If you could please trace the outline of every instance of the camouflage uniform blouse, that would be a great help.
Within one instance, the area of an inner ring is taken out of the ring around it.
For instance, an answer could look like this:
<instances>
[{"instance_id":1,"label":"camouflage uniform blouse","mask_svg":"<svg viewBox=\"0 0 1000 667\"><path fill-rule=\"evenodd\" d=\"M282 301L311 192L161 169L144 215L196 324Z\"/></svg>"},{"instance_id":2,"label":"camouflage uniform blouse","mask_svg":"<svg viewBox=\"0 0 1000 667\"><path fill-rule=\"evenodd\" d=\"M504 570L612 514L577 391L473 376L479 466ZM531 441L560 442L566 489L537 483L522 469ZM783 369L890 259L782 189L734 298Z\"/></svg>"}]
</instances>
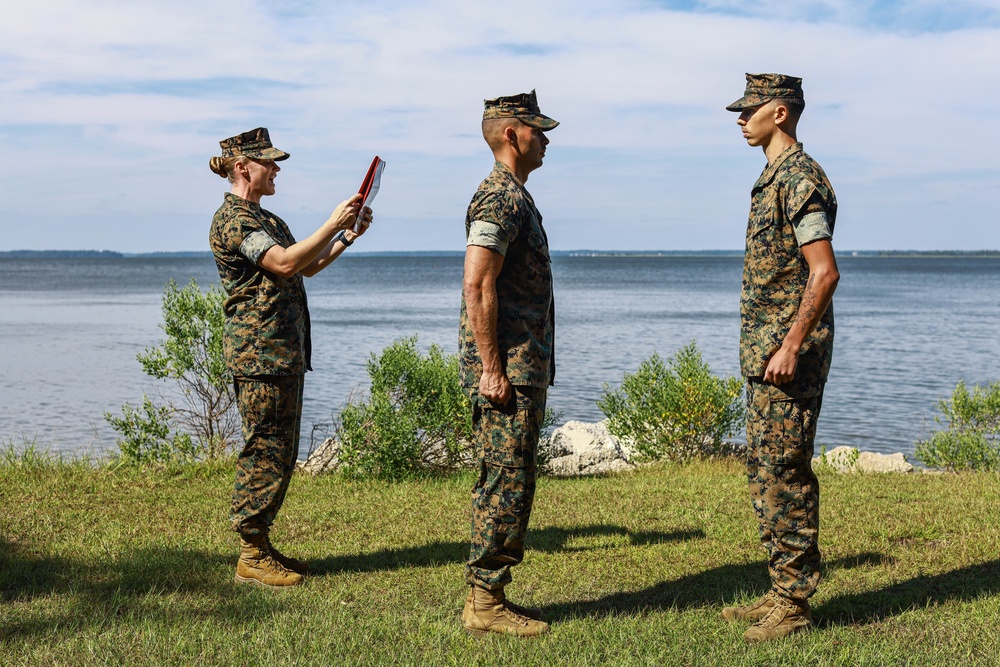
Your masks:
<instances>
[{"instance_id":1,"label":"camouflage uniform blouse","mask_svg":"<svg viewBox=\"0 0 1000 667\"><path fill-rule=\"evenodd\" d=\"M225 305L224 353L228 370L236 376L275 375L284 376L302 374L311 369L310 362L311 349L309 316L303 280L299 274L284 279L261 268L257 263L266 250L276 244L287 248L296 242L283 220L257 205L231 193L226 193L223 204L215 213L210 234L210 244L214 254L222 285L228 295Z\"/></svg>"},{"instance_id":2,"label":"camouflage uniform blouse","mask_svg":"<svg viewBox=\"0 0 1000 667\"><path fill-rule=\"evenodd\" d=\"M511 383L520 386L546 387L553 383L555 372L554 347L554 308L551 266L546 234L542 226L542 217L525 187L505 165L496 162L491 173L479 186L468 209L465 225L467 238L472 221L479 220L499 225L509 241L501 271L496 282L498 302L497 335L500 355ZM461 380L465 387L477 387L482 371L482 365L468 317L464 294L461 306L459 346Z\"/></svg>"},{"instance_id":3,"label":"camouflage uniform blouse","mask_svg":"<svg viewBox=\"0 0 1000 667\"><path fill-rule=\"evenodd\" d=\"M744 270L742 283L740 357L742 373L746 377L763 377L769 358L778 350L796 318L809 273L809 268L800 248L795 229L809 213L825 213L829 226L829 233L809 238L815 240L831 237L835 222L837 205L833 188L821 167L796 143L781 153L763 172L752 189L752 202L747 231ZM814 330L804 342L799 357L798 376L813 376L823 382L827 377L831 360L834 334L834 317L832 303Z\"/></svg>"}]
</instances>

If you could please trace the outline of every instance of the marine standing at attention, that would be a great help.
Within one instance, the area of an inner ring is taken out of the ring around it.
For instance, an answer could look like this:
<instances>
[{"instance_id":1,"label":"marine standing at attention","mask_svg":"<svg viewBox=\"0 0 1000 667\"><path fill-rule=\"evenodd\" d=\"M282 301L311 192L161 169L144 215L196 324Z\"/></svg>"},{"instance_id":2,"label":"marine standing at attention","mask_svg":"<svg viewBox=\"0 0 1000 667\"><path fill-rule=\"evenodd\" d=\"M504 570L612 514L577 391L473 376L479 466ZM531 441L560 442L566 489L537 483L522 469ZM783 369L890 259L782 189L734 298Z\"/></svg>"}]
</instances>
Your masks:
<instances>
[{"instance_id":1,"label":"marine standing at attention","mask_svg":"<svg viewBox=\"0 0 1000 667\"><path fill-rule=\"evenodd\" d=\"M747 607L727 607L722 612L723 619L755 621L743 637L750 643L788 635L812 626L808 599L815 591L820 578L819 523L819 486L811 465L816 427L832 355L834 328L832 298L840 276L831 242L837 211L835 192L821 167L803 149L797 139L796 126L805 105L800 78L777 74L748 74L744 96L726 108L740 114L738 121L748 145L762 147L768 163L752 189L742 284L740 353L741 369L747 380L747 405L748 479L753 508L758 518L761 542L767 551L772 588L762 599Z\"/></svg>"},{"instance_id":2,"label":"marine standing at attention","mask_svg":"<svg viewBox=\"0 0 1000 667\"><path fill-rule=\"evenodd\" d=\"M304 373L311 369L310 321L302 275L312 276L329 265L366 230L372 219L370 209L361 210L360 194L341 203L322 226L304 241L296 242L285 222L259 205L262 196L275 194L275 178L280 169L277 163L290 155L273 147L266 128L258 128L220 142L223 155L211 158L210 169L232 183L212 221L210 240L222 285L228 296L225 302L224 353L228 370L232 374L245 445L238 456L230 522L242 541L234 580L273 588L300 584L309 567L305 562L282 555L270 542L269 533L273 521L284 500L298 454ZM351 231L360 214L359 232Z\"/></svg>"},{"instance_id":3,"label":"marine standing at attention","mask_svg":"<svg viewBox=\"0 0 1000 667\"><path fill-rule=\"evenodd\" d=\"M480 474L472 493L471 549L465 575L470 588L463 611L463 626L473 634L502 633L534 637L550 630L537 609L521 607L507 600L503 589L511 581L510 568L523 560L526 533L535 493L537 444L545 410L547 389L554 379L554 308L549 250L542 218L524 185L530 173L541 166L549 140L543 132L555 128L558 122L540 113L534 92L485 101L482 133L496 160L492 171L475 192L465 220L467 242L460 321L459 350L460 375L471 402L474 441Z\"/></svg>"}]
</instances>

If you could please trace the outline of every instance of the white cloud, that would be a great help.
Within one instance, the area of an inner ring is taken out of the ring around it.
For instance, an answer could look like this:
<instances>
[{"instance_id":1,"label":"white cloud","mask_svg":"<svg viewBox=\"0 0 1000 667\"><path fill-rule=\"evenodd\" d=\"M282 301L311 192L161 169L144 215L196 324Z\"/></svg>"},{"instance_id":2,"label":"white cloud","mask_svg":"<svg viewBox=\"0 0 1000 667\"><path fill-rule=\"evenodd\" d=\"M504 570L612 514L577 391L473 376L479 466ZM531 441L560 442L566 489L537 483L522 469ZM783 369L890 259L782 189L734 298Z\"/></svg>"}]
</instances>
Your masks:
<instances>
[{"instance_id":1,"label":"white cloud","mask_svg":"<svg viewBox=\"0 0 1000 667\"><path fill-rule=\"evenodd\" d=\"M956 235L964 220L980 220L997 208L997 133L990 127L1000 88L998 27L931 32L863 22L866 16L926 17L939 9L927 2L883 3L816 2L783 20L769 17L770 1L747 6L703 1L691 11L663 9L646 3L548 2L491 4L432 0L412 3L260 3L46 2L17 6L0 28L1 138L19 157L0 168L0 176L18 185L6 202L4 247L107 247L126 250L200 249L223 182L205 168L221 137L266 124L277 144L294 154L280 178L279 196L268 202L302 235L355 186L373 151L390 160L378 218L408 233L365 238L372 248L457 247L459 224L472 189L488 169L490 159L477 133L482 98L536 88L543 110L564 123L553 134L547 165L529 183L552 229L573 229L565 242L553 233L554 247L600 246L613 222L625 248L740 247L748 191L764 158L744 146L726 104L741 95L744 71L782 71L803 76L808 105L801 127L807 150L822 161L838 190L843 210L837 238L846 247L1000 247L1000 232L982 224ZM949 15L994 16L998 2L959 3ZM933 223L944 207L956 217L947 231ZM74 215L91 217L86 233L71 222ZM147 223L137 235L135 221L144 217L176 224ZM921 228L916 240L891 231Z\"/></svg>"}]
</instances>

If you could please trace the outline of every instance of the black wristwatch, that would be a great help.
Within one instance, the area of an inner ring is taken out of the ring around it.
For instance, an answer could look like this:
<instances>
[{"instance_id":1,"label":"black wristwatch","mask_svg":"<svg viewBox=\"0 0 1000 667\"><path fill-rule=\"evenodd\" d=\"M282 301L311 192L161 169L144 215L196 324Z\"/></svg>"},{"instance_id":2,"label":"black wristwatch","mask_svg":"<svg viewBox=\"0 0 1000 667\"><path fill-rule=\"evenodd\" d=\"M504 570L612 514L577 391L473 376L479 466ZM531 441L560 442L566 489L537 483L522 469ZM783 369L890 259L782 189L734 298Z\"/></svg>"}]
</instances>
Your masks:
<instances>
[{"instance_id":1,"label":"black wristwatch","mask_svg":"<svg viewBox=\"0 0 1000 667\"><path fill-rule=\"evenodd\" d=\"M335 236L333 240L335 241L339 241L348 247L352 245L353 241L347 240L346 235L346 230L340 230Z\"/></svg>"}]
</instances>

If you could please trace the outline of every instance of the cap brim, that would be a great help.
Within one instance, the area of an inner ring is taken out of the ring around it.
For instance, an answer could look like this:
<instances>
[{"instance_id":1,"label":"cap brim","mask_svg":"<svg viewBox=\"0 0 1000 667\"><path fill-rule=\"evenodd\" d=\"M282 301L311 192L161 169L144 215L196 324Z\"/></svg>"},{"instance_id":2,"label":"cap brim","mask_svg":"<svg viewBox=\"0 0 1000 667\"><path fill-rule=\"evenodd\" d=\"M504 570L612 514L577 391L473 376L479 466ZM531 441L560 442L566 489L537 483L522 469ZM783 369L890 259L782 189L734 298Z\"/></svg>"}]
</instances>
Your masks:
<instances>
[{"instance_id":1,"label":"cap brim","mask_svg":"<svg viewBox=\"0 0 1000 667\"><path fill-rule=\"evenodd\" d=\"M725 106L726 110L734 112L741 112L745 107L753 105L747 104L747 98L744 96L729 105Z\"/></svg>"},{"instance_id":2,"label":"cap brim","mask_svg":"<svg viewBox=\"0 0 1000 667\"><path fill-rule=\"evenodd\" d=\"M542 114L535 114L531 115L521 115L517 116L518 120L531 127L545 131L553 129L559 125L559 122Z\"/></svg>"},{"instance_id":3,"label":"cap brim","mask_svg":"<svg viewBox=\"0 0 1000 667\"><path fill-rule=\"evenodd\" d=\"M285 160L289 158L291 154L272 147L259 151L258 154L260 159L279 161Z\"/></svg>"},{"instance_id":4,"label":"cap brim","mask_svg":"<svg viewBox=\"0 0 1000 667\"><path fill-rule=\"evenodd\" d=\"M756 93L746 94L735 102L726 107L727 111L740 112L747 108L755 107L763 105L773 100L778 98L774 95L768 95Z\"/></svg>"}]
</instances>

